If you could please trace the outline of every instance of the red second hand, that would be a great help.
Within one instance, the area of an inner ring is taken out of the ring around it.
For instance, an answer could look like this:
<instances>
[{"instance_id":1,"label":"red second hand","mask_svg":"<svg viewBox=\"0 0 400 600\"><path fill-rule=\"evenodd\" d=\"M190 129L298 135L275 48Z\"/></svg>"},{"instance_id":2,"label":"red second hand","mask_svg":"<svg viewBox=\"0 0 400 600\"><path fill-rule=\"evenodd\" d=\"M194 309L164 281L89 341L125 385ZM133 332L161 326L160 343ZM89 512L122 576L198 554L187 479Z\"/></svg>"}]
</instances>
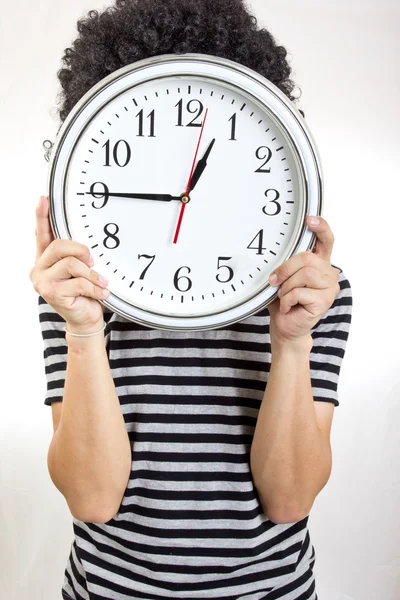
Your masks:
<instances>
[{"instance_id":1,"label":"red second hand","mask_svg":"<svg viewBox=\"0 0 400 600\"><path fill-rule=\"evenodd\" d=\"M201 141L204 127L207 118L208 108L207 108L202 126L198 143L189 179L186 191L185 196L188 196L189 191L196 162L197 156ZM177 242L181 226L184 213L187 203L182 202L182 205L175 234L173 243L176 244Z\"/></svg>"}]
</instances>

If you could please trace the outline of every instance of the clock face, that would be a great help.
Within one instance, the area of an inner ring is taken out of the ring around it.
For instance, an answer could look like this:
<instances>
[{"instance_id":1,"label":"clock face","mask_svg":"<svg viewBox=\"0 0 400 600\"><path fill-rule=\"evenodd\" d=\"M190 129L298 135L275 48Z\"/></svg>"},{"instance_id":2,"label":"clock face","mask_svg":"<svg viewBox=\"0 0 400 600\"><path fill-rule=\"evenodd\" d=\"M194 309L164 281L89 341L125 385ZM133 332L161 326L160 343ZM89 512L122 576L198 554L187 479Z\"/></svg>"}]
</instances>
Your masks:
<instances>
[{"instance_id":1,"label":"clock face","mask_svg":"<svg viewBox=\"0 0 400 600\"><path fill-rule=\"evenodd\" d=\"M213 329L239 321L275 300L277 289L268 284L269 273L294 254L311 248L316 237L304 224L305 216L320 214L322 203L322 179L315 144L305 122L284 94L270 82L247 67L220 57L188 53L156 56L126 66L100 81L79 101L64 122L52 153L49 172L50 219L55 237L77 241L89 247L96 261L94 268L109 279L110 295L103 304L125 317L150 327L177 330Z\"/></svg>"},{"instance_id":2,"label":"clock face","mask_svg":"<svg viewBox=\"0 0 400 600\"><path fill-rule=\"evenodd\" d=\"M303 184L292 143L273 115L249 95L221 81L187 75L163 77L137 85L112 98L91 117L71 151L64 187L65 214L71 238L88 246L96 261L95 269L110 280L109 289L113 295L134 306L155 314L177 317L192 317L220 313L240 305L267 287L269 274L286 259L298 233L304 214ZM194 175L197 179L185 208L178 234L177 228L182 206L182 196L187 191L190 175L197 165Z\"/></svg>"}]
</instances>

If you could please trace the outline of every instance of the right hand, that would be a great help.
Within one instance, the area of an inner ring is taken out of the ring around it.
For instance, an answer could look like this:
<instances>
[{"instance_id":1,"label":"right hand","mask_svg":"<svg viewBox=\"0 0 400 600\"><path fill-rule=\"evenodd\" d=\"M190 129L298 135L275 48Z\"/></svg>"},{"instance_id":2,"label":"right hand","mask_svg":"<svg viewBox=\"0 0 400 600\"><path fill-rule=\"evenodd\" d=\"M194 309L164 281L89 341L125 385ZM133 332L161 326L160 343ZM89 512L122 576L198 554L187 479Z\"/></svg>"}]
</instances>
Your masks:
<instances>
[{"instance_id":1,"label":"right hand","mask_svg":"<svg viewBox=\"0 0 400 600\"><path fill-rule=\"evenodd\" d=\"M105 299L110 293L103 284L98 281L98 273L89 268L95 263L90 261L90 251L87 246L70 240L55 239L51 227L49 216L49 201L47 197L42 196L41 206L36 208L36 246L37 250L35 264L29 275L35 289L58 314L66 321L68 330L74 333L92 333L100 329L104 322L103 308L99 301Z\"/></svg>"}]
</instances>

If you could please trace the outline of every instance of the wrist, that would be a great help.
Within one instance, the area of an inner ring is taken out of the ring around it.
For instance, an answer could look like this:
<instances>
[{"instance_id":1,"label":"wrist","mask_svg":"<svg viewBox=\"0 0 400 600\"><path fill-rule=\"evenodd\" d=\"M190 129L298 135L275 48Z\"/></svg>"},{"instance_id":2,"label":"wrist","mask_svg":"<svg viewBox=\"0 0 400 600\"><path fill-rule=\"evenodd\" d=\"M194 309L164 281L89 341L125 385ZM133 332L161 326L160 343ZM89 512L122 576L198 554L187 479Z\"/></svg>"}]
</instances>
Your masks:
<instances>
[{"instance_id":1,"label":"wrist","mask_svg":"<svg viewBox=\"0 0 400 600\"><path fill-rule=\"evenodd\" d=\"M313 344L313 339L310 333L306 335L298 338L292 339L284 338L272 335L271 336L271 353L276 355L277 354L286 354L299 355L310 354Z\"/></svg>"},{"instance_id":2,"label":"wrist","mask_svg":"<svg viewBox=\"0 0 400 600\"><path fill-rule=\"evenodd\" d=\"M104 318L102 317L97 323L89 325L87 324L78 325L66 322L66 328L70 333L79 335L90 334L98 332L104 325Z\"/></svg>"},{"instance_id":3,"label":"wrist","mask_svg":"<svg viewBox=\"0 0 400 600\"><path fill-rule=\"evenodd\" d=\"M100 346L104 348L104 330L100 331L104 325L104 319L101 319L97 324L89 326L79 326L67 323L66 324L66 328L69 333L84 335L87 334L96 333L98 334L88 337L76 337L65 332L65 338L67 342L69 352L78 354L87 353L87 352L91 353Z\"/></svg>"}]
</instances>

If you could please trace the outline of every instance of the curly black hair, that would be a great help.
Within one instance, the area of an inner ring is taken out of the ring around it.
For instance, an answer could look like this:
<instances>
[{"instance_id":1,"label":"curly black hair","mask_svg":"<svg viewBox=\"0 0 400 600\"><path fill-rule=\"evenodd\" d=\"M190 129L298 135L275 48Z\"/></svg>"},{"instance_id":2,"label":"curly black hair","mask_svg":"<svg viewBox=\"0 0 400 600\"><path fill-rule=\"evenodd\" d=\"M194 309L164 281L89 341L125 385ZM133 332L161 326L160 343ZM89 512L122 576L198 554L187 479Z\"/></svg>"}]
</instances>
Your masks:
<instances>
[{"instance_id":1,"label":"curly black hair","mask_svg":"<svg viewBox=\"0 0 400 600\"><path fill-rule=\"evenodd\" d=\"M92 10L77 22L78 36L65 51L62 60L64 66L57 73L62 89L58 96L60 106L57 111L62 124L75 105L88 90L105 77L119 68L139 60L156 55L185 53L189 52L209 54L232 60L247 66L265 77L273 83L292 101L298 100L292 93L296 85L289 77L292 71L287 60L287 50L276 42L271 33L266 28L258 28L257 20L243 0L115 0L115 4L100 12ZM47 161L50 148L44 144L47 151Z\"/></svg>"}]
</instances>

